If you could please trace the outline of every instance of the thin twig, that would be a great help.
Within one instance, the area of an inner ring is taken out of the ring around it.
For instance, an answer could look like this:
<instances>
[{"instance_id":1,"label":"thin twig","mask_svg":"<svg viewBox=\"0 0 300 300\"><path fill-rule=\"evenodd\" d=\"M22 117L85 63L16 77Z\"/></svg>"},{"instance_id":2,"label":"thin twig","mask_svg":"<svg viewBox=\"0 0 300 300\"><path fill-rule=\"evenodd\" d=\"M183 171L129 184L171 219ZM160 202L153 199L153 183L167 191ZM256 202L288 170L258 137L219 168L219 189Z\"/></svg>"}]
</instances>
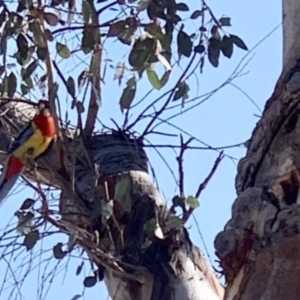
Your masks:
<instances>
[{"instance_id":1,"label":"thin twig","mask_svg":"<svg viewBox=\"0 0 300 300\"><path fill-rule=\"evenodd\" d=\"M100 13L98 14L96 10L95 5L93 0L88 0L89 4L91 8L91 15L92 23L97 26L96 43L90 64L90 69L89 71L91 75L90 79L91 83L91 90L90 99L86 121L84 132L87 137L91 136L92 132L93 132L99 109L101 102L101 89L100 82L102 51L101 37L100 33L99 24L99 17Z\"/></svg>"},{"instance_id":2,"label":"thin twig","mask_svg":"<svg viewBox=\"0 0 300 300\"><path fill-rule=\"evenodd\" d=\"M213 176L223 158L224 158L223 151L219 154L219 155L215 161L213 166L210 172L203 182L199 185L198 189L195 195L196 198L199 198L202 192L206 187L209 182ZM189 208L189 210L185 213L184 214L182 219L184 224L185 223L186 223L193 212L194 210L193 208Z\"/></svg>"},{"instance_id":3,"label":"thin twig","mask_svg":"<svg viewBox=\"0 0 300 300\"><path fill-rule=\"evenodd\" d=\"M189 141L185 142L183 141L183 137L184 136L180 135L180 152L178 157L177 157L179 176L179 189L180 197L184 197L184 181L183 160L183 156L185 152L187 149L189 143L192 142L193 138L192 137L187 140Z\"/></svg>"},{"instance_id":4,"label":"thin twig","mask_svg":"<svg viewBox=\"0 0 300 300\"><path fill-rule=\"evenodd\" d=\"M210 146L203 147L199 146L187 146L186 149L193 150L220 150L234 148L241 147L245 147L245 143L243 142L244 143L240 143L232 145L216 147ZM180 145L162 144L145 144L144 147L147 148L163 148L180 149L181 147Z\"/></svg>"},{"instance_id":5,"label":"thin twig","mask_svg":"<svg viewBox=\"0 0 300 300\"><path fill-rule=\"evenodd\" d=\"M153 124L157 119L164 111L172 100L172 96L173 96L176 90L176 89L186 75L187 73L194 61L197 56L197 54L195 51L187 66L183 72L182 73L180 77L177 81L169 96L164 104L159 111L156 112L154 116L146 127L142 135L142 137L143 137L148 134L150 129Z\"/></svg>"}]
</instances>

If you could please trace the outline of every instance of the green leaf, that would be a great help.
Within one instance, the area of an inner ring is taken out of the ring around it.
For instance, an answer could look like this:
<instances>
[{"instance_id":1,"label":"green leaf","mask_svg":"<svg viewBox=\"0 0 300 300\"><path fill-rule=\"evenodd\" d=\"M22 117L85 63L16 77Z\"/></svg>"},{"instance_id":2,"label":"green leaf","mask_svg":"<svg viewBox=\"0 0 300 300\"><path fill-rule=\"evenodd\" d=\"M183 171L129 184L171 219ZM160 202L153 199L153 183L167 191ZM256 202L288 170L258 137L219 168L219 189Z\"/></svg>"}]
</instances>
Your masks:
<instances>
[{"instance_id":1,"label":"green leaf","mask_svg":"<svg viewBox=\"0 0 300 300\"><path fill-rule=\"evenodd\" d=\"M196 197L192 196L188 196L186 200L187 206L188 204L190 208L194 209L198 207L199 207L200 204L198 199Z\"/></svg>"},{"instance_id":2,"label":"green leaf","mask_svg":"<svg viewBox=\"0 0 300 300\"><path fill-rule=\"evenodd\" d=\"M83 283L85 287L94 287L92 286L96 285L97 281L97 277L95 276L89 276L85 278Z\"/></svg>"},{"instance_id":3,"label":"green leaf","mask_svg":"<svg viewBox=\"0 0 300 300\"><path fill-rule=\"evenodd\" d=\"M183 55L187 57L190 57L192 50L192 42L189 35L183 31L181 30L180 30L177 36L177 40L178 52L179 55Z\"/></svg>"},{"instance_id":4,"label":"green leaf","mask_svg":"<svg viewBox=\"0 0 300 300\"><path fill-rule=\"evenodd\" d=\"M167 20L171 21L172 23L176 24L181 21L182 21L181 17L179 15L173 14L169 14L171 15L167 15Z\"/></svg>"},{"instance_id":5,"label":"green leaf","mask_svg":"<svg viewBox=\"0 0 300 300\"><path fill-rule=\"evenodd\" d=\"M114 197L115 200L122 200L122 198L124 198L129 191L130 185L130 184L129 180L124 178L124 179L121 180L117 182L115 186Z\"/></svg>"},{"instance_id":6,"label":"green leaf","mask_svg":"<svg viewBox=\"0 0 300 300\"><path fill-rule=\"evenodd\" d=\"M1 37L0 46L0 55L6 55L7 47L7 36L3 36Z\"/></svg>"},{"instance_id":7,"label":"green leaf","mask_svg":"<svg viewBox=\"0 0 300 300\"><path fill-rule=\"evenodd\" d=\"M114 205L114 201L112 200L109 201L104 203L103 204L101 210L101 212L102 216L106 218L108 220L113 214Z\"/></svg>"},{"instance_id":8,"label":"green leaf","mask_svg":"<svg viewBox=\"0 0 300 300\"><path fill-rule=\"evenodd\" d=\"M28 199L25 199L19 209L22 210L26 210L30 208L34 205L35 202L36 201L30 198L26 198Z\"/></svg>"},{"instance_id":9,"label":"green leaf","mask_svg":"<svg viewBox=\"0 0 300 300\"><path fill-rule=\"evenodd\" d=\"M83 297L82 296L82 295L77 294L73 296L70 300L77 300Z\"/></svg>"},{"instance_id":10,"label":"green leaf","mask_svg":"<svg viewBox=\"0 0 300 300\"><path fill-rule=\"evenodd\" d=\"M213 38L217 40L221 40L221 36L219 31L219 27L215 25L211 28L210 32L211 31L212 38Z\"/></svg>"},{"instance_id":11,"label":"green leaf","mask_svg":"<svg viewBox=\"0 0 300 300\"><path fill-rule=\"evenodd\" d=\"M76 276L80 275L81 272L83 268L84 264L83 260L82 263L77 267L76 272Z\"/></svg>"},{"instance_id":12,"label":"green leaf","mask_svg":"<svg viewBox=\"0 0 300 300\"><path fill-rule=\"evenodd\" d=\"M59 17L56 15L52 13L44 13L44 18L47 23L51 26L56 26L59 22Z\"/></svg>"},{"instance_id":13,"label":"green leaf","mask_svg":"<svg viewBox=\"0 0 300 300\"><path fill-rule=\"evenodd\" d=\"M70 95L74 98L75 98L76 89L75 87L75 83L74 79L70 76L69 76L66 83L67 90Z\"/></svg>"},{"instance_id":14,"label":"green leaf","mask_svg":"<svg viewBox=\"0 0 300 300\"><path fill-rule=\"evenodd\" d=\"M189 87L185 81L182 82L181 81L176 89L173 100L174 101L181 99L182 99L182 101L186 100L188 97Z\"/></svg>"},{"instance_id":15,"label":"green leaf","mask_svg":"<svg viewBox=\"0 0 300 300\"><path fill-rule=\"evenodd\" d=\"M81 43L81 48L85 55L89 53L93 50L96 43L97 29L90 26L86 26L83 31Z\"/></svg>"},{"instance_id":16,"label":"green leaf","mask_svg":"<svg viewBox=\"0 0 300 300\"><path fill-rule=\"evenodd\" d=\"M53 248L53 254L54 258L59 259L60 259L64 258L67 254L68 253L67 251L63 251L62 248L63 244L60 242L61 243L57 243Z\"/></svg>"},{"instance_id":17,"label":"green leaf","mask_svg":"<svg viewBox=\"0 0 300 300\"><path fill-rule=\"evenodd\" d=\"M44 33L47 40L49 41L53 41L54 39L54 38L51 31L49 29L45 29Z\"/></svg>"},{"instance_id":18,"label":"green leaf","mask_svg":"<svg viewBox=\"0 0 300 300\"><path fill-rule=\"evenodd\" d=\"M162 31L162 27L155 23L150 23L145 25L144 30L148 32L155 38L161 41L162 42L165 37L164 33Z\"/></svg>"},{"instance_id":19,"label":"green leaf","mask_svg":"<svg viewBox=\"0 0 300 300\"><path fill-rule=\"evenodd\" d=\"M166 228L168 231L173 230L179 231L183 228L183 224L182 220L178 217L173 215L173 216L171 215L168 219L166 224Z\"/></svg>"},{"instance_id":20,"label":"green leaf","mask_svg":"<svg viewBox=\"0 0 300 300\"><path fill-rule=\"evenodd\" d=\"M24 80L31 76L38 66L39 65L39 61L37 60L35 60L31 63L30 63L23 73L22 75L22 79Z\"/></svg>"},{"instance_id":21,"label":"green leaf","mask_svg":"<svg viewBox=\"0 0 300 300\"><path fill-rule=\"evenodd\" d=\"M81 114L85 112L85 109L83 103L80 101L76 101L75 106L76 104L77 111L80 115Z\"/></svg>"},{"instance_id":22,"label":"green leaf","mask_svg":"<svg viewBox=\"0 0 300 300\"><path fill-rule=\"evenodd\" d=\"M190 18L193 19L197 19L199 17L203 15L203 11L201 10L196 10L191 14Z\"/></svg>"},{"instance_id":23,"label":"green leaf","mask_svg":"<svg viewBox=\"0 0 300 300\"><path fill-rule=\"evenodd\" d=\"M24 34L20 33L17 38L17 45L18 51L20 54L21 58L23 58L23 59L27 57L28 48L28 43L27 39Z\"/></svg>"},{"instance_id":24,"label":"green leaf","mask_svg":"<svg viewBox=\"0 0 300 300\"><path fill-rule=\"evenodd\" d=\"M233 43L229 36L224 35L222 41L220 43L221 50L224 56L228 58L232 58L231 57L233 53Z\"/></svg>"},{"instance_id":25,"label":"green leaf","mask_svg":"<svg viewBox=\"0 0 300 300\"><path fill-rule=\"evenodd\" d=\"M173 197L172 202L173 206L176 207L184 207L185 202L185 198L183 197L181 197L177 195Z\"/></svg>"},{"instance_id":26,"label":"green leaf","mask_svg":"<svg viewBox=\"0 0 300 300\"><path fill-rule=\"evenodd\" d=\"M166 71L163 75L161 79L160 78L161 86L162 87L168 82L170 75L171 71Z\"/></svg>"},{"instance_id":27,"label":"green leaf","mask_svg":"<svg viewBox=\"0 0 300 300\"><path fill-rule=\"evenodd\" d=\"M28 86L23 83L21 83L21 92L23 96L28 94L29 90Z\"/></svg>"},{"instance_id":28,"label":"green leaf","mask_svg":"<svg viewBox=\"0 0 300 300\"><path fill-rule=\"evenodd\" d=\"M44 48L47 47L46 40L43 32L42 32L40 23L36 20L32 22L31 22L29 26L29 28L33 33L34 40L37 46L40 47Z\"/></svg>"},{"instance_id":29,"label":"green leaf","mask_svg":"<svg viewBox=\"0 0 300 300\"><path fill-rule=\"evenodd\" d=\"M83 18L85 23L89 23L89 21L91 14L91 8L89 3L85 0L83 0L82 3L82 12Z\"/></svg>"},{"instance_id":30,"label":"green leaf","mask_svg":"<svg viewBox=\"0 0 300 300\"><path fill-rule=\"evenodd\" d=\"M127 85L124 89L119 102L120 103L121 111L122 111L125 109L129 109L134 98L136 93L136 81L135 77L133 77L127 81Z\"/></svg>"},{"instance_id":31,"label":"green leaf","mask_svg":"<svg viewBox=\"0 0 300 300\"><path fill-rule=\"evenodd\" d=\"M57 42L56 45L56 50L59 56L66 59L70 57L70 51L67 46L61 43Z\"/></svg>"},{"instance_id":32,"label":"green leaf","mask_svg":"<svg viewBox=\"0 0 300 300\"><path fill-rule=\"evenodd\" d=\"M176 4L176 9L179 11L189 11L189 8L187 4L183 3L180 3Z\"/></svg>"},{"instance_id":33,"label":"green leaf","mask_svg":"<svg viewBox=\"0 0 300 300\"><path fill-rule=\"evenodd\" d=\"M85 70L81 72L78 77L77 80L78 90L80 94L82 88L87 81L88 77L88 72Z\"/></svg>"},{"instance_id":34,"label":"green leaf","mask_svg":"<svg viewBox=\"0 0 300 300\"><path fill-rule=\"evenodd\" d=\"M14 95L16 91L17 85L17 79L14 73L12 71L9 76L5 78L5 91L7 94L9 98L13 98Z\"/></svg>"},{"instance_id":35,"label":"green leaf","mask_svg":"<svg viewBox=\"0 0 300 300\"><path fill-rule=\"evenodd\" d=\"M47 47L37 47L37 52L36 50L37 56L40 60L44 61L48 54L48 50Z\"/></svg>"},{"instance_id":36,"label":"green leaf","mask_svg":"<svg viewBox=\"0 0 300 300\"><path fill-rule=\"evenodd\" d=\"M117 37L121 35L126 29L127 25L126 21L122 20L116 22L111 24L108 31L107 37Z\"/></svg>"},{"instance_id":37,"label":"green leaf","mask_svg":"<svg viewBox=\"0 0 300 300\"><path fill-rule=\"evenodd\" d=\"M33 82L31 78L32 77L27 77L24 81L29 89L32 89L33 87Z\"/></svg>"},{"instance_id":38,"label":"green leaf","mask_svg":"<svg viewBox=\"0 0 300 300\"><path fill-rule=\"evenodd\" d=\"M229 38L230 38L233 43L238 47L244 50L248 50L247 46L246 45L243 40L239 37L235 35L230 34Z\"/></svg>"},{"instance_id":39,"label":"green leaf","mask_svg":"<svg viewBox=\"0 0 300 300\"><path fill-rule=\"evenodd\" d=\"M208 58L210 62L214 67L218 67L219 63L220 49L220 41L214 38L210 38L209 40L208 49Z\"/></svg>"},{"instance_id":40,"label":"green leaf","mask_svg":"<svg viewBox=\"0 0 300 300\"><path fill-rule=\"evenodd\" d=\"M219 19L219 22L221 26L231 26L231 25L230 21L231 23L231 18L227 17L223 17Z\"/></svg>"},{"instance_id":41,"label":"green leaf","mask_svg":"<svg viewBox=\"0 0 300 300\"><path fill-rule=\"evenodd\" d=\"M118 37L118 40L122 43L126 45L132 46L131 45L133 40L134 42L135 38L134 34L137 28L137 25L135 24L131 25L126 28Z\"/></svg>"},{"instance_id":42,"label":"green leaf","mask_svg":"<svg viewBox=\"0 0 300 300\"><path fill-rule=\"evenodd\" d=\"M194 49L194 51L200 54L204 53L205 51L205 46L201 44L199 45L197 45Z\"/></svg>"},{"instance_id":43,"label":"green leaf","mask_svg":"<svg viewBox=\"0 0 300 300\"><path fill-rule=\"evenodd\" d=\"M121 207L124 212L129 213L131 212L132 204L132 200L130 194L130 189L131 183L129 178L127 177L123 177L122 179L118 180L118 181L115 186L114 196L114 200L116 200Z\"/></svg>"},{"instance_id":44,"label":"green leaf","mask_svg":"<svg viewBox=\"0 0 300 300\"><path fill-rule=\"evenodd\" d=\"M154 231L156 227L156 224L157 222L155 218L151 219L145 222L143 229L145 233L150 234L152 234Z\"/></svg>"},{"instance_id":45,"label":"green leaf","mask_svg":"<svg viewBox=\"0 0 300 300\"><path fill-rule=\"evenodd\" d=\"M135 43L129 55L128 59L129 63L135 70L139 70L143 69L146 64L154 62L158 60L156 56L157 41L155 39L151 38L147 38L143 39L138 39Z\"/></svg>"},{"instance_id":46,"label":"green leaf","mask_svg":"<svg viewBox=\"0 0 300 300\"><path fill-rule=\"evenodd\" d=\"M35 231L31 231L28 235L25 236L23 243L24 246L26 246L27 251L31 250L37 242L39 239L39 232L37 230L33 230Z\"/></svg>"},{"instance_id":47,"label":"green leaf","mask_svg":"<svg viewBox=\"0 0 300 300\"><path fill-rule=\"evenodd\" d=\"M158 90L161 88L161 83L158 76L155 71L155 70L151 69L153 68L150 68L150 67L146 69L147 74L149 82L150 82L153 87L154 88Z\"/></svg>"},{"instance_id":48,"label":"green leaf","mask_svg":"<svg viewBox=\"0 0 300 300\"><path fill-rule=\"evenodd\" d=\"M23 54L22 55L24 55L22 58L21 54L21 53L19 51L15 53L14 56L16 59L19 65L24 66L31 60L32 54L32 53L28 51L25 56L25 53Z\"/></svg>"}]
</instances>

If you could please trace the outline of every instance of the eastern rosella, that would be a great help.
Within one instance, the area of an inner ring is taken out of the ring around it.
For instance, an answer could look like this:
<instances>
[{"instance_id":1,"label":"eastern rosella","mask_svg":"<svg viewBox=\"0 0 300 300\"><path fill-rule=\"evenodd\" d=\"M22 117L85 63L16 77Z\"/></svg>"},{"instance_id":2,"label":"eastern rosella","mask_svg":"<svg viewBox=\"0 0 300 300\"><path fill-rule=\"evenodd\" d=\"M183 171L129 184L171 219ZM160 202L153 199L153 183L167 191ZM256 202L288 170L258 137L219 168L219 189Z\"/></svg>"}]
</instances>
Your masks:
<instances>
[{"instance_id":1,"label":"eastern rosella","mask_svg":"<svg viewBox=\"0 0 300 300\"><path fill-rule=\"evenodd\" d=\"M33 161L47 151L56 137L56 128L54 119L50 111L49 102L46 100L40 100L35 115L26 128L18 136L11 145L8 151L9 156L4 166L0 179L0 203L3 201L15 183L22 172L26 164Z\"/></svg>"}]
</instances>

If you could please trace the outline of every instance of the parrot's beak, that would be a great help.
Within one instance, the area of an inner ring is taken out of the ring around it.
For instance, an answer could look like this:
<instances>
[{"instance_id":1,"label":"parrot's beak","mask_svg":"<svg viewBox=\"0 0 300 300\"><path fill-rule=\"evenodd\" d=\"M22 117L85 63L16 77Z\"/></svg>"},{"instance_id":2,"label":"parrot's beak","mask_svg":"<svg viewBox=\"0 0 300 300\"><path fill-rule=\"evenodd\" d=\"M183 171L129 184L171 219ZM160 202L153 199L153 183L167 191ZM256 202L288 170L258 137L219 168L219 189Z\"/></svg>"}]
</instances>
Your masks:
<instances>
[{"instance_id":1,"label":"parrot's beak","mask_svg":"<svg viewBox=\"0 0 300 300\"><path fill-rule=\"evenodd\" d=\"M51 115L50 109L46 107L44 109L43 107L42 114L46 117L50 117Z\"/></svg>"}]
</instances>

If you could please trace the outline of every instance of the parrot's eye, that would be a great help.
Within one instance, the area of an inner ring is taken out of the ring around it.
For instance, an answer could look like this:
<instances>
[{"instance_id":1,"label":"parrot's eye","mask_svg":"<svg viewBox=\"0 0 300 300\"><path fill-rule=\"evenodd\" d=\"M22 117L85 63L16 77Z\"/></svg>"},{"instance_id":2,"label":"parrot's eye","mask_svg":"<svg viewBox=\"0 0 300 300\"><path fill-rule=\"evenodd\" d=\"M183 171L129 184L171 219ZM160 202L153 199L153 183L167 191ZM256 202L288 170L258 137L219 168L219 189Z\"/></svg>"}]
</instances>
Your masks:
<instances>
[{"instance_id":1,"label":"parrot's eye","mask_svg":"<svg viewBox=\"0 0 300 300\"><path fill-rule=\"evenodd\" d=\"M42 111L44 116L47 117L49 117L51 114L49 109L48 108L44 108Z\"/></svg>"},{"instance_id":2,"label":"parrot's eye","mask_svg":"<svg viewBox=\"0 0 300 300\"><path fill-rule=\"evenodd\" d=\"M45 104L43 102L39 102L38 107L38 108L41 112L45 107Z\"/></svg>"}]
</instances>

